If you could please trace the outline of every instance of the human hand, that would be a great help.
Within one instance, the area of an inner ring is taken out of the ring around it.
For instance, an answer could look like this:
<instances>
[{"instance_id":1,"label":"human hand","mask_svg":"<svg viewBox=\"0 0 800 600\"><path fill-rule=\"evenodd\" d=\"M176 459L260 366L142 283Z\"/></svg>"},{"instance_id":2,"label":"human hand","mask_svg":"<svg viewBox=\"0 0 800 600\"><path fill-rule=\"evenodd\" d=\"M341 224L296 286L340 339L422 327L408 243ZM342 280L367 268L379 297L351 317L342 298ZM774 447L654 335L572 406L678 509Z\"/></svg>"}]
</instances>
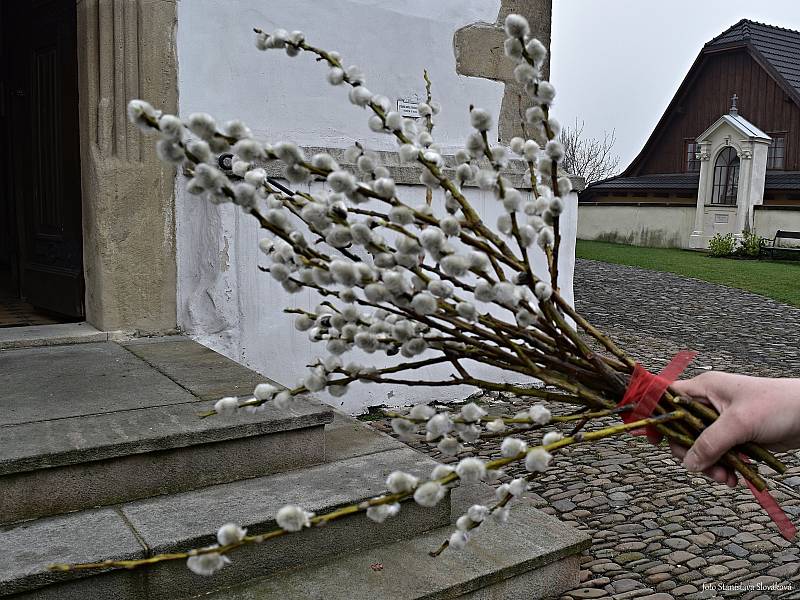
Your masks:
<instances>
[{"instance_id":1,"label":"human hand","mask_svg":"<svg viewBox=\"0 0 800 600\"><path fill-rule=\"evenodd\" d=\"M747 442L756 442L772 450L783 451L800 447L800 379L778 378L760 378L721 372L708 372L687 380L677 381L671 385L671 390L676 394L712 405L720 414L719 418L700 435L690 449L670 441L671 450L675 456L682 460L686 469L691 472L702 472L718 482L734 487L738 484L735 472L723 466L716 464L723 454L735 446Z\"/></svg>"}]
</instances>

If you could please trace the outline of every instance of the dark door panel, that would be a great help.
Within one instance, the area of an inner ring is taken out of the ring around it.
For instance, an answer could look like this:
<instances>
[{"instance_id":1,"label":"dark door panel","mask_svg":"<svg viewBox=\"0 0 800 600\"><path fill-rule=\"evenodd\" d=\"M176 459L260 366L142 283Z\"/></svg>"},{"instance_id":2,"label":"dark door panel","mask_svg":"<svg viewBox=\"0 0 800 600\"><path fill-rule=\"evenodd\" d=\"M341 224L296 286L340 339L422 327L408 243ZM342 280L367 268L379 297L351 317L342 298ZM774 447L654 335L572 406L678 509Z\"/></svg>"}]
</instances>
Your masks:
<instances>
[{"instance_id":1,"label":"dark door panel","mask_svg":"<svg viewBox=\"0 0 800 600\"><path fill-rule=\"evenodd\" d=\"M18 225L21 296L31 304L72 317L82 317L84 313L84 288L82 259L81 200L79 149L76 30L76 6L74 0L44 0L35 2L6 3L18 6L12 8L6 39L11 60L11 105L14 146L12 173Z\"/></svg>"}]
</instances>

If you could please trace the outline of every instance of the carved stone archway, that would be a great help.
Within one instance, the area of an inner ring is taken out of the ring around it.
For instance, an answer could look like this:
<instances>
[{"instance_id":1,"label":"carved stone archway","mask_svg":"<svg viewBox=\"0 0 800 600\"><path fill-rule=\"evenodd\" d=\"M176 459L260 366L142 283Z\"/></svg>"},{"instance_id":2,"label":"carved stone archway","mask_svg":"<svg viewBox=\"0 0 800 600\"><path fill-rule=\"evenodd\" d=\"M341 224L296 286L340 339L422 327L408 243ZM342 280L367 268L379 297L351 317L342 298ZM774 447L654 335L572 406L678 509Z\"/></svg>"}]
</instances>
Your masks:
<instances>
[{"instance_id":1,"label":"carved stone archway","mask_svg":"<svg viewBox=\"0 0 800 600\"><path fill-rule=\"evenodd\" d=\"M127 120L126 105L131 98L147 99L165 111L177 112L177 72L175 38L177 18L175 0L77 0L78 34L80 140L81 144L85 280L87 321L103 330L119 330L151 333L172 330L176 325L176 283L174 197L175 172L157 159L153 147Z\"/></svg>"}]
</instances>

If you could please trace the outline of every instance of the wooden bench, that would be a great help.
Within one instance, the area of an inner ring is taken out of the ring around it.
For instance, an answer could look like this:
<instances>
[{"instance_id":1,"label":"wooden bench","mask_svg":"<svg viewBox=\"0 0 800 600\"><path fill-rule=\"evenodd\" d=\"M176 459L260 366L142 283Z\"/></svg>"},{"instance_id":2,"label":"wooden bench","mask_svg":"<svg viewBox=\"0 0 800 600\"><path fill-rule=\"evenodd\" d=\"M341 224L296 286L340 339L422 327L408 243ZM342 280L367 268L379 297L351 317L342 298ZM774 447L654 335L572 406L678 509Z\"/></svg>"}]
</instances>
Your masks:
<instances>
[{"instance_id":1,"label":"wooden bench","mask_svg":"<svg viewBox=\"0 0 800 600\"><path fill-rule=\"evenodd\" d=\"M771 258L774 258L776 253L785 252L794 255L800 255L800 246L777 246L778 240L785 239L789 239L800 240L800 232L783 230L778 230L772 241L772 245L763 248L763 252Z\"/></svg>"}]
</instances>

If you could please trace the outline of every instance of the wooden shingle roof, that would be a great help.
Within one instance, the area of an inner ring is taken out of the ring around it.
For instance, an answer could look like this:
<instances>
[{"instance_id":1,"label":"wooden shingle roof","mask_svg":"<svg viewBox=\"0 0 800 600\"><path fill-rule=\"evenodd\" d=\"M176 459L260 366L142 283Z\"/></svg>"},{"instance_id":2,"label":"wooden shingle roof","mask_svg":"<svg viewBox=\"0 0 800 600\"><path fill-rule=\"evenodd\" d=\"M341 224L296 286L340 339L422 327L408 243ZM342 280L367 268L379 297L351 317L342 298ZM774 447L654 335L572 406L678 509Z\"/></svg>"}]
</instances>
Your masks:
<instances>
[{"instance_id":1,"label":"wooden shingle roof","mask_svg":"<svg viewBox=\"0 0 800 600\"><path fill-rule=\"evenodd\" d=\"M800 95L800 32L757 22L743 19L707 43L703 48L721 48L746 44L761 55L765 62L769 64L792 90L795 94Z\"/></svg>"},{"instance_id":2,"label":"wooden shingle roof","mask_svg":"<svg viewBox=\"0 0 800 600\"><path fill-rule=\"evenodd\" d=\"M698 187L699 172L687 173L654 174L628 177L624 176L617 176L588 185L579 195L580 201L590 201L600 192L633 192L642 191L665 192L695 192ZM793 191L800 190L800 172L792 171L767 171L765 182L765 191L776 190L786 190Z\"/></svg>"}]
</instances>

